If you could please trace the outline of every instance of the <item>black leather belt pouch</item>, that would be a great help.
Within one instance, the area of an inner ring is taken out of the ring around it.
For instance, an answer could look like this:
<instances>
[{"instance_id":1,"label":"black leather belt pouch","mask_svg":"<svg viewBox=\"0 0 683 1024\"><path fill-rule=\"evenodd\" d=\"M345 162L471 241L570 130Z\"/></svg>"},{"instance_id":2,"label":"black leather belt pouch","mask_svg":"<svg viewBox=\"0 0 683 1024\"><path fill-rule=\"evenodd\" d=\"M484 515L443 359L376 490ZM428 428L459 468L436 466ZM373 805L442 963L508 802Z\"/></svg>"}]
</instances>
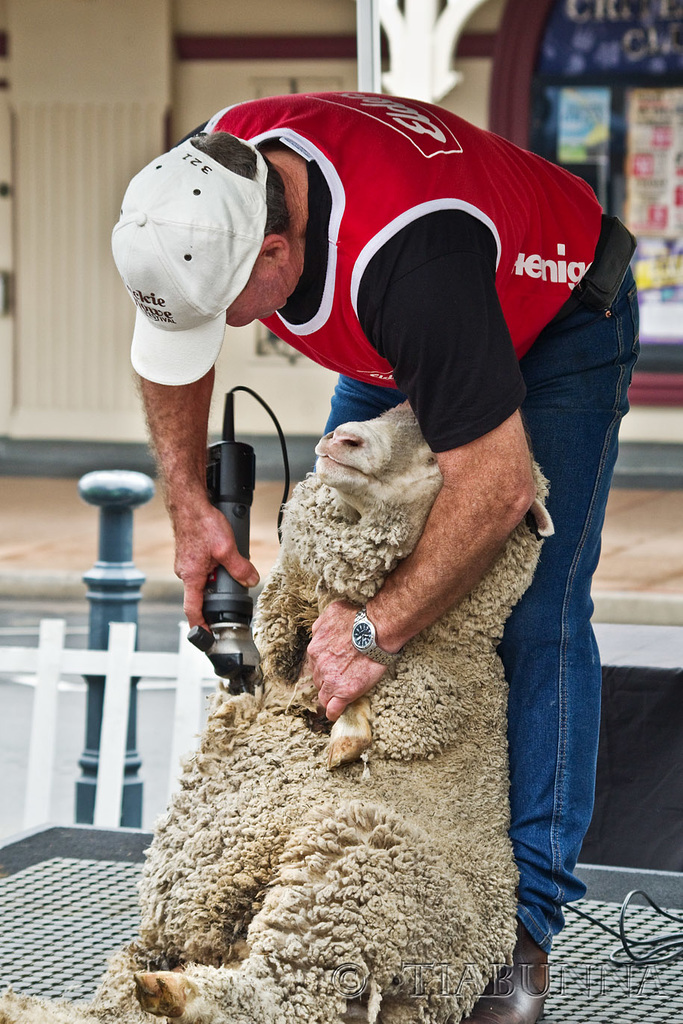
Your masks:
<instances>
[{"instance_id":1,"label":"black leather belt pouch","mask_svg":"<svg viewBox=\"0 0 683 1024\"><path fill-rule=\"evenodd\" d=\"M603 215L601 231L593 262L575 289L576 295L582 304L591 310L600 311L608 309L615 300L627 271L636 247L636 239L618 218Z\"/></svg>"}]
</instances>

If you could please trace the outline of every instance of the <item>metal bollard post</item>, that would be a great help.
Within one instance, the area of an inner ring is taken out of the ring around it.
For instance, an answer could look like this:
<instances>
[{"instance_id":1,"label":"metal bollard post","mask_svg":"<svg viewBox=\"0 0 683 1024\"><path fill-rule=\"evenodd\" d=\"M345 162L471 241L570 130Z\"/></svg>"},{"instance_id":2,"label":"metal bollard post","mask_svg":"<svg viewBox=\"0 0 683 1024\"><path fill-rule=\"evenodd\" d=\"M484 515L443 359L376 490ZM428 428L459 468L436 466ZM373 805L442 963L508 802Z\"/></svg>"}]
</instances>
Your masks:
<instances>
[{"instance_id":1,"label":"metal bollard post","mask_svg":"<svg viewBox=\"0 0 683 1024\"><path fill-rule=\"evenodd\" d=\"M149 501L154 496L154 484L151 478L141 472L121 471L93 471L80 478L78 486L79 494L87 502L100 508L98 561L82 578L88 587L86 595L90 603L88 648L101 650L108 648L109 622L137 622L138 606L145 577L135 566L132 559L133 509ZM87 694L85 747L79 762L82 773L76 784L76 823L93 823L98 769L105 680L102 676L86 676ZM136 750L137 698L137 679L133 679L128 723L121 821L121 826L140 827L142 822L142 781L138 777L141 760Z\"/></svg>"}]
</instances>

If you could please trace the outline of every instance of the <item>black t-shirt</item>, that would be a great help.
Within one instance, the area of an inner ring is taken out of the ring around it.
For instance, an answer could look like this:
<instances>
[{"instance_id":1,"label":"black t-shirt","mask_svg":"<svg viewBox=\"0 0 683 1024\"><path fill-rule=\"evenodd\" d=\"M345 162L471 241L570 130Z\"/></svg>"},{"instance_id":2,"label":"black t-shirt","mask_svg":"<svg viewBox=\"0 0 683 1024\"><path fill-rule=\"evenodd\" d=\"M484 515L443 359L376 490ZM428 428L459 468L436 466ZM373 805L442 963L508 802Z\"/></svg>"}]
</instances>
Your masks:
<instances>
[{"instance_id":1,"label":"black t-shirt","mask_svg":"<svg viewBox=\"0 0 683 1024\"><path fill-rule=\"evenodd\" d=\"M519 407L525 396L525 386L495 288L496 246L490 230L476 218L461 211L447 210L426 215L396 233L371 259L361 279L358 300L359 323L372 346L393 366L395 383L410 401L427 442L434 451L444 451L467 443L497 427ZM280 312L290 324L309 321L319 307L324 286L327 257L327 228L332 200L322 172L314 162L308 162L309 210L304 271L294 292Z\"/></svg>"}]
</instances>

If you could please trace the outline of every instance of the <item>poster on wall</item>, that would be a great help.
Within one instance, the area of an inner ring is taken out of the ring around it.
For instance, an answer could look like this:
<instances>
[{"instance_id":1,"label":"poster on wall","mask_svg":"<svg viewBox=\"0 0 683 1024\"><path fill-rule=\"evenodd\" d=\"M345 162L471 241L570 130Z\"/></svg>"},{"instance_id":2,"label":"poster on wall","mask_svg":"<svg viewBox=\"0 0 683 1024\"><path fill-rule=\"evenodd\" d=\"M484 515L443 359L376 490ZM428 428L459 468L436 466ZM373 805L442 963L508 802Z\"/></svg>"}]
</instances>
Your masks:
<instances>
[{"instance_id":1,"label":"poster on wall","mask_svg":"<svg viewBox=\"0 0 683 1024\"><path fill-rule=\"evenodd\" d=\"M683 332L683 238L673 239L640 237L634 263L634 271L639 298L641 329L641 341L648 343L671 344L681 343Z\"/></svg>"},{"instance_id":2,"label":"poster on wall","mask_svg":"<svg viewBox=\"0 0 683 1024\"><path fill-rule=\"evenodd\" d=\"M626 175L627 195L626 214L629 227L634 233L668 237L683 233L683 89L634 89L630 91L628 101L628 129Z\"/></svg>"},{"instance_id":3,"label":"poster on wall","mask_svg":"<svg viewBox=\"0 0 683 1024\"><path fill-rule=\"evenodd\" d=\"M634 266L641 313L641 341L653 343L681 343L683 328L683 89L632 89L628 98L628 129L626 175L626 223L639 239Z\"/></svg>"},{"instance_id":4,"label":"poster on wall","mask_svg":"<svg viewBox=\"0 0 683 1024\"><path fill-rule=\"evenodd\" d=\"M559 94L557 157L559 164L572 164L597 163L608 159L609 148L611 89L602 87L562 87Z\"/></svg>"}]
</instances>

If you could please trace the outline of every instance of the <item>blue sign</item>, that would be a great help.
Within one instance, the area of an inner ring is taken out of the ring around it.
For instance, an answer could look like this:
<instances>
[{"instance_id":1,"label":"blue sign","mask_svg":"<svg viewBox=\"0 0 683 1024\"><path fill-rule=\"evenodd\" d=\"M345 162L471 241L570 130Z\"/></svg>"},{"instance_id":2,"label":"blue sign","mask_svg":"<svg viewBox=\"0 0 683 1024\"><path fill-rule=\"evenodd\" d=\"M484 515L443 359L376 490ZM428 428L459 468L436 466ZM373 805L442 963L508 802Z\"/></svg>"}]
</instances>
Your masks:
<instances>
[{"instance_id":1,"label":"blue sign","mask_svg":"<svg viewBox=\"0 0 683 1024\"><path fill-rule=\"evenodd\" d=\"M683 0L558 0L548 20L537 67L538 73L576 77L600 74L613 76L660 75L667 73L683 73Z\"/></svg>"}]
</instances>

